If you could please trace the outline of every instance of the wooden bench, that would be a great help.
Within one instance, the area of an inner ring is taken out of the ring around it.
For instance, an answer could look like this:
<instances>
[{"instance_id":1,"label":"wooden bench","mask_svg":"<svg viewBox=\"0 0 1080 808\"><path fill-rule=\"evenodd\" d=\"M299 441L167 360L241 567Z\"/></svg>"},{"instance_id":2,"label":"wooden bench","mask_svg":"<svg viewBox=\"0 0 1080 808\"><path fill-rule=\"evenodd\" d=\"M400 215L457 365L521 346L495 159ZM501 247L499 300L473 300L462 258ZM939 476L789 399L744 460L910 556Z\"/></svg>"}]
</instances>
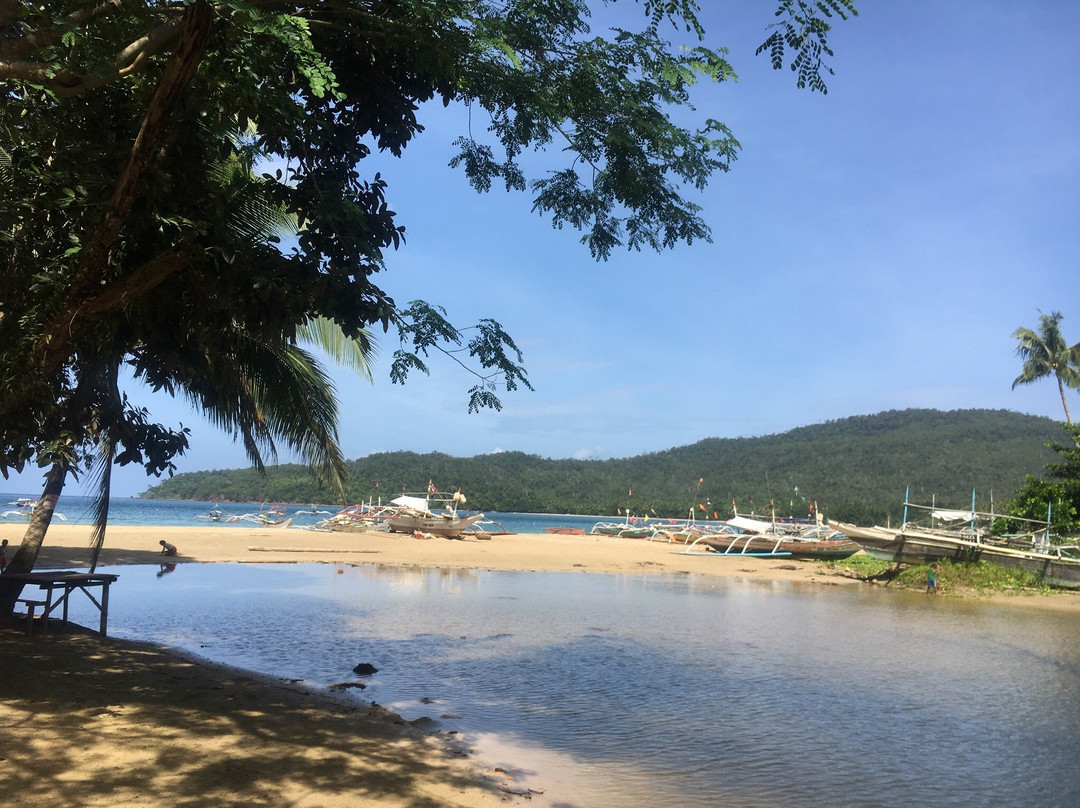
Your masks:
<instances>
[{"instance_id":1,"label":"wooden bench","mask_svg":"<svg viewBox=\"0 0 1080 808\"><path fill-rule=\"evenodd\" d=\"M119 577L115 574L97 573L87 573L61 570L13 574L9 572L4 576L5 582L18 583L37 586L45 596L42 612L42 617L47 621L60 610L59 618L65 625L68 621L68 609L70 595L77 590L82 591L97 608L100 616L99 633L104 637L107 632L107 622L109 587ZM99 590L97 598L92 590ZM28 599L21 599L21 602L28 603Z\"/></svg>"},{"instance_id":2,"label":"wooden bench","mask_svg":"<svg viewBox=\"0 0 1080 808\"><path fill-rule=\"evenodd\" d=\"M26 617L26 634L31 636L35 612L39 608L43 609L43 633L47 633L48 625L48 616L44 614L44 610L47 605L46 601L26 599L20 598L15 601L16 604L24 604L27 610Z\"/></svg>"}]
</instances>

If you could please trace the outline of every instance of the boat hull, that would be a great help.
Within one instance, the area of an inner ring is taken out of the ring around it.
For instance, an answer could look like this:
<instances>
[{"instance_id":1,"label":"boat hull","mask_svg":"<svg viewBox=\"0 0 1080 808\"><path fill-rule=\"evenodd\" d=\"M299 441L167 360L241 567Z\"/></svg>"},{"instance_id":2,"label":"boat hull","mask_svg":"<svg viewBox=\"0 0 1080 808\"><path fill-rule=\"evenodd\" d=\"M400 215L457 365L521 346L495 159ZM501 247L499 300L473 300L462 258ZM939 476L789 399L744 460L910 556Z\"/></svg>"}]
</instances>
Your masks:
<instances>
[{"instance_id":1,"label":"boat hull","mask_svg":"<svg viewBox=\"0 0 1080 808\"><path fill-rule=\"evenodd\" d=\"M849 539L833 540L778 539L774 537L741 535L737 536L726 535L718 538L705 538L700 541L719 553L728 555L781 556L799 560L839 560L852 556L860 550L860 545Z\"/></svg>"},{"instance_id":2,"label":"boat hull","mask_svg":"<svg viewBox=\"0 0 1080 808\"><path fill-rule=\"evenodd\" d=\"M469 527L484 517L483 513L466 516L445 517L436 515L432 516L423 516L404 514L387 517L385 523L391 532L404 533L414 533L419 532L449 538L457 538Z\"/></svg>"}]
</instances>

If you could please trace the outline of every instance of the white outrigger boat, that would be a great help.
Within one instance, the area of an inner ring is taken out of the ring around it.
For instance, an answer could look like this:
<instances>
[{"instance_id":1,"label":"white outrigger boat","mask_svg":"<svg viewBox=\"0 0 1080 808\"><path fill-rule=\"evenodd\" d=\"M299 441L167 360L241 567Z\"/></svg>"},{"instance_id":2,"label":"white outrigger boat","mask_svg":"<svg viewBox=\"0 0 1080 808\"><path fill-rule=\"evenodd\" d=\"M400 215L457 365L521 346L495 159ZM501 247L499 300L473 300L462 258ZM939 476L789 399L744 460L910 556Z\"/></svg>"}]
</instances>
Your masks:
<instances>
[{"instance_id":1,"label":"white outrigger boat","mask_svg":"<svg viewBox=\"0 0 1080 808\"><path fill-rule=\"evenodd\" d=\"M0 518L25 518L29 519L32 516L38 501L27 497L19 497L15 501L7 504L16 506L16 508L0 512ZM66 517L58 511L53 511L53 517L66 522Z\"/></svg>"},{"instance_id":2,"label":"white outrigger boat","mask_svg":"<svg viewBox=\"0 0 1080 808\"><path fill-rule=\"evenodd\" d=\"M250 521L264 527L287 528L292 524L292 518L286 516L286 506L282 503L265 507L261 505L258 513L253 513L231 516L226 519L226 523L235 523L241 521Z\"/></svg>"}]
</instances>

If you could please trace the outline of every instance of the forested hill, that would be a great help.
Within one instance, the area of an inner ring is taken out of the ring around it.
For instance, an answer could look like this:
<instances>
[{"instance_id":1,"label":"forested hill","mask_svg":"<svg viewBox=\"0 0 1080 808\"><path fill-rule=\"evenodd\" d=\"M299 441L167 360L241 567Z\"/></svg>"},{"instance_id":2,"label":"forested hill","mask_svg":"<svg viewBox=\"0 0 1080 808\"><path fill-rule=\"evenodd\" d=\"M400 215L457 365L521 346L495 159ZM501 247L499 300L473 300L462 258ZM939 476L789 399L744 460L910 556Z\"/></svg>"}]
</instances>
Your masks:
<instances>
[{"instance_id":1,"label":"forested hill","mask_svg":"<svg viewBox=\"0 0 1080 808\"><path fill-rule=\"evenodd\" d=\"M958 507L970 506L973 488L982 507L993 499L999 509L1030 474L1042 475L1046 463L1058 458L1045 444L1066 439L1061 424L1051 419L998 410L908 410L847 418L762 437L729 439L709 438L694 444L629 458L606 460L549 459L513 451L465 458L407 452L378 453L350 462L350 502L390 499L404 491L424 491L430 478L440 490L463 490L471 508L487 511L613 515L628 510L665 517L686 515L690 507L702 505L726 518L735 499L740 512L766 512L772 499L779 515L804 516L814 500L828 518L870 523L898 517L906 486L913 502ZM149 498L224 501L326 502L329 495L300 464L271 467L263 478L253 468L181 473L142 494Z\"/></svg>"}]
</instances>

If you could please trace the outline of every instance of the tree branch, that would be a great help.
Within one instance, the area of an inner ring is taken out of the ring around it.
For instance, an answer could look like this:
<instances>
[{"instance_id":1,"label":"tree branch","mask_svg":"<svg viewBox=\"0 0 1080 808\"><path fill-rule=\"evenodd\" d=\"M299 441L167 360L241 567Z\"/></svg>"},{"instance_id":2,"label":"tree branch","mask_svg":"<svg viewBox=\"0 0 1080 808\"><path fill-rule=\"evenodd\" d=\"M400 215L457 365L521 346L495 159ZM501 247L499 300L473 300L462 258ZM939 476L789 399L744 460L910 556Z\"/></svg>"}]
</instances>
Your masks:
<instances>
[{"instance_id":1,"label":"tree branch","mask_svg":"<svg viewBox=\"0 0 1080 808\"><path fill-rule=\"evenodd\" d=\"M43 369L50 370L64 359L79 327L76 322L79 312L100 284L136 196L138 183L162 135L171 112L186 90L200 63L209 37L214 10L207 0L198 0L185 12L176 47L145 113L142 125L115 186L105 214L80 254L80 259L61 305L59 313L39 340L37 349Z\"/></svg>"},{"instance_id":2,"label":"tree branch","mask_svg":"<svg viewBox=\"0 0 1080 808\"><path fill-rule=\"evenodd\" d=\"M106 14L121 8L126 0L106 0L98 6L75 11L61 19L63 25L30 32L24 36L12 39L0 44L0 59L5 61L19 58L48 46L60 44L65 33L72 28L83 26L89 21L100 14ZM4 10L0 6L0 24L4 24Z\"/></svg>"}]
</instances>

